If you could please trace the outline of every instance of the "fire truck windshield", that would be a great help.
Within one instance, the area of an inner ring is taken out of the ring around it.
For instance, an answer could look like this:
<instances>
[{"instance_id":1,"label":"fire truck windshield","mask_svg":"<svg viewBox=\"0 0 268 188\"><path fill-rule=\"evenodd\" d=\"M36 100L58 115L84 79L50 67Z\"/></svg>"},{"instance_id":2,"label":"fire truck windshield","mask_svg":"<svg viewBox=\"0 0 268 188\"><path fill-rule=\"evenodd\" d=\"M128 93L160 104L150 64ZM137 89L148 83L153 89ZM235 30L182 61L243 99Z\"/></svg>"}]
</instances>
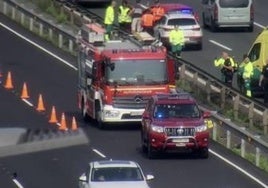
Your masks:
<instances>
[{"instance_id":1,"label":"fire truck windshield","mask_svg":"<svg viewBox=\"0 0 268 188\"><path fill-rule=\"evenodd\" d=\"M161 59L161 60L157 59L153 60L152 59L148 60L141 59L135 60L125 60L124 59L120 60L113 61L110 63L114 63L114 67L113 71L110 67L106 67L106 80L109 84L113 84L115 83L120 85L139 84L156 84L165 83L168 81L167 74L166 60Z\"/></svg>"}]
</instances>

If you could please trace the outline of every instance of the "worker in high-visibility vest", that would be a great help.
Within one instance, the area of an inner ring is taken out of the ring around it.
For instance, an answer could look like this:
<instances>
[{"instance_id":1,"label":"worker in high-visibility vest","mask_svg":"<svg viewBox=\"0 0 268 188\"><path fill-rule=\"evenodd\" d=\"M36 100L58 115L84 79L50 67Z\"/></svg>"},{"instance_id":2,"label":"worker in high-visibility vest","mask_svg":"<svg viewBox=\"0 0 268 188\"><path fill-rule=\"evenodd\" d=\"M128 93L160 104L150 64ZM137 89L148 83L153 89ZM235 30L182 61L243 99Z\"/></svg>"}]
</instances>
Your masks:
<instances>
[{"instance_id":1,"label":"worker in high-visibility vest","mask_svg":"<svg viewBox=\"0 0 268 188\"><path fill-rule=\"evenodd\" d=\"M143 31L145 31L152 35L153 35L153 28L154 18L153 14L152 14L150 9L147 9L142 16L141 21L143 29Z\"/></svg>"},{"instance_id":2,"label":"worker in high-visibility vest","mask_svg":"<svg viewBox=\"0 0 268 188\"><path fill-rule=\"evenodd\" d=\"M106 8L105 14L104 23L106 27L106 31L105 38L106 40L110 40L112 34L114 22L115 22L115 12L114 10L116 5L116 1L114 0L112 0L111 3L111 5Z\"/></svg>"},{"instance_id":3,"label":"worker in high-visibility vest","mask_svg":"<svg viewBox=\"0 0 268 188\"><path fill-rule=\"evenodd\" d=\"M123 0L122 3L123 4L119 6L118 18L118 22L121 29L126 30L128 32L132 31L131 30L131 25L132 19L131 15L132 11L132 7L129 4L127 0Z\"/></svg>"},{"instance_id":4,"label":"worker in high-visibility vest","mask_svg":"<svg viewBox=\"0 0 268 188\"><path fill-rule=\"evenodd\" d=\"M160 6L159 1L157 0L155 4L151 10L154 17L154 22L156 23L163 17L165 13L164 8Z\"/></svg>"},{"instance_id":5,"label":"worker in high-visibility vest","mask_svg":"<svg viewBox=\"0 0 268 188\"><path fill-rule=\"evenodd\" d=\"M176 25L175 24L174 29L171 30L169 34L169 40L171 47L172 53L178 57L181 57L181 52L185 42L184 34L182 30L181 29L180 30L178 25Z\"/></svg>"},{"instance_id":6,"label":"worker in high-visibility vest","mask_svg":"<svg viewBox=\"0 0 268 188\"><path fill-rule=\"evenodd\" d=\"M242 76L244 81L244 85L246 92L246 96L250 97L252 96L251 89L250 84L251 86L251 79L253 75L253 65L249 58L250 57L245 57L244 61L243 61L244 63Z\"/></svg>"},{"instance_id":7,"label":"worker in high-visibility vest","mask_svg":"<svg viewBox=\"0 0 268 188\"><path fill-rule=\"evenodd\" d=\"M233 67L235 66L233 58L229 56L230 55L226 52L222 52L221 57L219 58L215 58L214 62L214 66L217 67L219 67L221 72L221 77L222 81L224 81L227 85L231 87L232 86L232 82L233 78L234 69Z\"/></svg>"}]
</instances>

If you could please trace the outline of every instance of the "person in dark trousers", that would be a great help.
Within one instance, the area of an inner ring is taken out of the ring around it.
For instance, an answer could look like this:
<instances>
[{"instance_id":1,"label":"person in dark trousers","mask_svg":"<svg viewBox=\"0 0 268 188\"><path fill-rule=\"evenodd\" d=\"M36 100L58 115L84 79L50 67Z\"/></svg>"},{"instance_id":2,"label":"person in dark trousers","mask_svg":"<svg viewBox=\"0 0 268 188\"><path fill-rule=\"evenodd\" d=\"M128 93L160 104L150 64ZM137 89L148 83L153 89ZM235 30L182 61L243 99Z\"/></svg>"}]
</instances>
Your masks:
<instances>
[{"instance_id":1,"label":"person in dark trousers","mask_svg":"<svg viewBox=\"0 0 268 188\"><path fill-rule=\"evenodd\" d=\"M264 93L264 102L265 106L268 106L268 59L266 59L266 63L264 67L262 68L262 72L260 77L259 84L260 87L263 87Z\"/></svg>"}]
</instances>

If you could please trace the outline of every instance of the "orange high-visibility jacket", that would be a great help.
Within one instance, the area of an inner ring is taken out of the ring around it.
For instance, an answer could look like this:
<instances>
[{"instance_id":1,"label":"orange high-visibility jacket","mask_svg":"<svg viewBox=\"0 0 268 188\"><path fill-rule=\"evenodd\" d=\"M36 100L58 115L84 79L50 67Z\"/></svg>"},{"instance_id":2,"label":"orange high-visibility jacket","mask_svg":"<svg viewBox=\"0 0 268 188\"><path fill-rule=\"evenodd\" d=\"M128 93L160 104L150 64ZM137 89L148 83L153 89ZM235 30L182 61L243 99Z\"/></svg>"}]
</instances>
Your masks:
<instances>
[{"instance_id":1,"label":"orange high-visibility jacket","mask_svg":"<svg viewBox=\"0 0 268 188\"><path fill-rule=\"evenodd\" d=\"M141 19L142 19L142 26L148 27L152 27L153 26L154 18L153 14L149 13L145 13L145 15L144 13Z\"/></svg>"}]
</instances>

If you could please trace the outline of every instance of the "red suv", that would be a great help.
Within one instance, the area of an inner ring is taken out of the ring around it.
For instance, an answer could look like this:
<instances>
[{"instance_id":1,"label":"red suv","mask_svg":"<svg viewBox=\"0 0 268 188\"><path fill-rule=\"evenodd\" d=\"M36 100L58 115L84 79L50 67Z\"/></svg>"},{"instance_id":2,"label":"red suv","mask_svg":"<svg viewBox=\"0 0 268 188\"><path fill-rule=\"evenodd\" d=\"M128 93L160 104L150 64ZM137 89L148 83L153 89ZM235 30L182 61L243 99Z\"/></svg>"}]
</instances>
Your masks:
<instances>
[{"instance_id":1,"label":"red suv","mask_svg":"<svg viewBox=\"0 0 268 188\"><path fill-rule=\"evenodd\" d=\"M141 138L143 151L147 153L148 158L153 158L157 152L169 152L188 151L198 152L202 158L208 158L209 132L203 118L209 118L209 112L202 113L199 109L196 100L188 93L177 93L175 94L162 94L154 95L148 102L142 117L142 121Z\"/></svg>"}]
</instances>

